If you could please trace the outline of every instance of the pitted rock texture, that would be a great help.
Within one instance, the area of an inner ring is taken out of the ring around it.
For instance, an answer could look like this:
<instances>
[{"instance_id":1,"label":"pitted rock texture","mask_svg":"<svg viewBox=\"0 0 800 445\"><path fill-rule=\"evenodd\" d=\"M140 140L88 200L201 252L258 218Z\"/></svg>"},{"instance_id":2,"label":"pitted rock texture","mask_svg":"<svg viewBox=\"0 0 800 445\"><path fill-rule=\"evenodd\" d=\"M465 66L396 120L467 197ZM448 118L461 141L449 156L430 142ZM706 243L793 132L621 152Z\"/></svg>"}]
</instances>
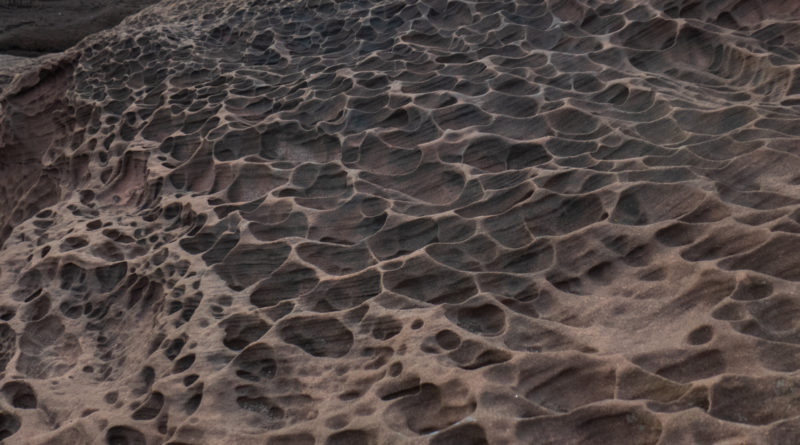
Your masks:
<instances>
[{"instance_id":1,"label":"pitted rock texture","mask_svg":"<svg viewBox=\"0 0 800 445\"><path fill-rule=\"evenodd\" d=\"M0 435L10 443L55 444L521 444L784 444L800 442L800 162L797 139L800 134L800 4L778 0L665 1L535 0L229 1L177 0L162 2L31 67L4 70L11 80L0 97Z\"/></svg>"}]
</instances>

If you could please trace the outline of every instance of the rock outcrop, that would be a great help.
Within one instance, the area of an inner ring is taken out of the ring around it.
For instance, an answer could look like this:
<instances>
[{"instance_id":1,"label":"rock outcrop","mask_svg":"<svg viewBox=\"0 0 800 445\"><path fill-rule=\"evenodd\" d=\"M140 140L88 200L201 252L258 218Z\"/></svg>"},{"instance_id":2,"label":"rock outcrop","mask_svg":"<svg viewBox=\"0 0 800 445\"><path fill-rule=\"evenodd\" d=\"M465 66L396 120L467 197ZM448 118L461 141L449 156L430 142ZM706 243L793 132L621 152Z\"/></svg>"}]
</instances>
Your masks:
<instances>
[{"instance_id":1,"label":"rock outcrop","mask_svg":"<svg viewBox=\"0 0 800 445\"><path fill-rule=\"evenodd\" d=\"M721 443L784 444L800 442L800 292L800 76L800 4L785 1L395 0L176 0L157 3L64 51L3 69L7 81L0 98L0 436L10 443L57 444L497 444L636 444Z\"/></svg>"}]
</instances>

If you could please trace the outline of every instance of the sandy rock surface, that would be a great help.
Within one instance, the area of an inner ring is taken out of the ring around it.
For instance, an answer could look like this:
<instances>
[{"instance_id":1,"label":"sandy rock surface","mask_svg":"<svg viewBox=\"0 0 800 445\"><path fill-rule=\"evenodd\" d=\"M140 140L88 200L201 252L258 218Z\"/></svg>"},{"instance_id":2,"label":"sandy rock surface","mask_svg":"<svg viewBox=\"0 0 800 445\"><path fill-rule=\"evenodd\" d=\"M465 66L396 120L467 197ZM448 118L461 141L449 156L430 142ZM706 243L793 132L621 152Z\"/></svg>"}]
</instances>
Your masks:
<instances>
[{"instance_id":1,"label":"sandy rock surface","mask_svg":"<svg viewBox=\"0 0 800 445\"><path fill-rule=\"evenodd\" d=\"M0 437L13 444L512 445L796 444L800 439L800 5L791 1L411 0L167 1L153 5L61 53L0 67L0 229Z\"/></svg>"}]
</instances>

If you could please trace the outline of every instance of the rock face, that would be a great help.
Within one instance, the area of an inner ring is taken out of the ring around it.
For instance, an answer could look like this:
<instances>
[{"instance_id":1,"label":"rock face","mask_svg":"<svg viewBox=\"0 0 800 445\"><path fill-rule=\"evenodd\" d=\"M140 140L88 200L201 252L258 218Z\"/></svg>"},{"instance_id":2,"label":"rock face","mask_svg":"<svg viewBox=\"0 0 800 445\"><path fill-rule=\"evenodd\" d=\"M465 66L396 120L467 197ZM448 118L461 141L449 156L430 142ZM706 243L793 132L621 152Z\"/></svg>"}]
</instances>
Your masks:
<instances>
[{"instance_id":1,"label":"rock face","mask_svg":"<svg viewBox=\"0 0 800 445\"><path fill-rule=\"evenodd\" d=\"M18 55L36 55L43 53L64 51L88 35L115 26L124 18L155 2L154 0L0 0L0 52Z\"/></svg>"},{"instance_id":2,"label":"rock face","mask_svg":"<svg viewBox=\"0 0 800 445\"><path fill-rule=\"evenodd\" d=\"M633 444L720 443L777 444L800 443L800 162L797 139L800 134L800 3L775 0L670 1L530 0L307 0L174 0L153 5L64 52L0 68L8 81L0 97L0 439L29 444L368 444ZM72 44L55 31L41 38ZM0 34L4 46L18 33Z\"/></svg>"}]
</instances>

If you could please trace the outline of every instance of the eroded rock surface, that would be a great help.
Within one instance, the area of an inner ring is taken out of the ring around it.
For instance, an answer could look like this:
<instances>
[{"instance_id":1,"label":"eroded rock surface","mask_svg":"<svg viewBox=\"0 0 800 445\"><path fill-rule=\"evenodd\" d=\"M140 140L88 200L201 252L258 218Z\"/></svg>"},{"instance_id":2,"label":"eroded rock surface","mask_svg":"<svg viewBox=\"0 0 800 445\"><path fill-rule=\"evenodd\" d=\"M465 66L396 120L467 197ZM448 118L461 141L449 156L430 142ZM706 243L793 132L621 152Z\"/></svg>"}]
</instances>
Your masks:
<instances>
[{"instance_id":1,"label":"eroded rock surface","mask_svg":"<svg viewBox=\"0 0 800 445\"><path fill-rule=\"evenodd\" d=\"M800 438L800 293L800 167L797 138L800 133L800 4L777 0L669 1L529 0L237 1L178 0L156 4L64 52L1 71L9 79L0 99L0 435L11 443L205 444L557 444L796 443Z\"/></svg>"}]
</instances>

